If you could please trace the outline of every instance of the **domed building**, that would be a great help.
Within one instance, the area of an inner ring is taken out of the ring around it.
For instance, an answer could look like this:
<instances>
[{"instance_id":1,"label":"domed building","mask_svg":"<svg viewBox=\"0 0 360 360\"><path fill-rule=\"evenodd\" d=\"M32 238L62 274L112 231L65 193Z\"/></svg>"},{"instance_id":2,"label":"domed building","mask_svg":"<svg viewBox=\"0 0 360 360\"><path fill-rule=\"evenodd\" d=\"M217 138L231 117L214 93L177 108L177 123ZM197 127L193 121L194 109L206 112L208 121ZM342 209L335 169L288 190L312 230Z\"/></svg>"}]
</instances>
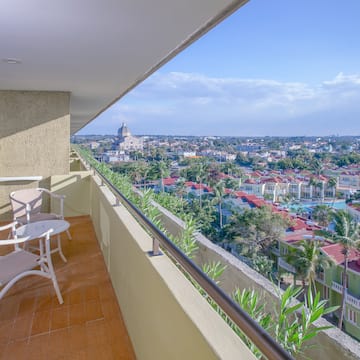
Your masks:
<instances>
[{"instance_id":1,"label":"domed building","mask_svg":"<svg viewBox=\"0 0 360 360\"><path fill-rule=\"evenodd\" d=\"M130 131L125 123L122 123L122 125L118 130L118 136L120 139L125 138L129 136L131 136L131 132Z\"/></svg>"},{"instance_id":2,"label":"domed building","mask_svg":"<svg viewBox=\"0 0 360 360\"><path fill-rule=\"evenodd\" d=\"M130 131L126 124L122 122L122 126L118 129L119 147L119 151L124 151L143 150L143 138L139 137L132 136Z\"/></svg>"}]
</instances>

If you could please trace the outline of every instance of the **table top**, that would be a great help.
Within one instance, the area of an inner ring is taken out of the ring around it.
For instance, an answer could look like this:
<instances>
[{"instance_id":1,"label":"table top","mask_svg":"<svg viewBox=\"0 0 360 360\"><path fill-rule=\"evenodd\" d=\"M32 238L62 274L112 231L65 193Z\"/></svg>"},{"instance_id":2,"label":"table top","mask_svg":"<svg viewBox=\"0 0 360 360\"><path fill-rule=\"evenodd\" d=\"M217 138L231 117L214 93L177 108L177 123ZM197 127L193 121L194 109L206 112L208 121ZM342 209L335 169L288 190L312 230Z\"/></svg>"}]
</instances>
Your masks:
<instances>
[{"instance_id":1,"label":"table top","mask_svg":"<svg viewBox=\"0 0 360 360\"><path fill-rule=\"evenodd\" d=\"M30 223L22 226L16 229L16 235L19 237L29 237L29 240L45 236L46 233L51 229L53 230L51 235L55 235L67 230L70 225L68 221L62 220L45 220L43 221L39 221Z\"/></svg>"}]
</instances>

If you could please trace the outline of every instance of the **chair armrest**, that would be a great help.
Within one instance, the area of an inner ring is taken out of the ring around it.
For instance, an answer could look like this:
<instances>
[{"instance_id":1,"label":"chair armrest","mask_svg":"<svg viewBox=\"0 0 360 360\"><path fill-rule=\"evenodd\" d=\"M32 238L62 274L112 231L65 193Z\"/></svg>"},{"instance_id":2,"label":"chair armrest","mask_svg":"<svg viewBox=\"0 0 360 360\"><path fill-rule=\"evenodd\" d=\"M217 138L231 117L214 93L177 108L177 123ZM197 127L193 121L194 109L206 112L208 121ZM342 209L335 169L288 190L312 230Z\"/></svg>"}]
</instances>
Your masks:
<instances>
[{"instance_id":1,"label":"chair armrest","mask_svg":"<svg viewBox=\"0 0 360 360\"><path fill-rule=\"evenodd\" d=\"M3 245L15 245L26 242L30 237L28 235L28 237L13 239L4 240L0 240L0 246Z\"/></svg>"},{"instance_id":2,"label":"chair armrest","mask_svg":"<svg viewBox=\"0 0 360 360\"><path fill-rule=\"evenodd\" d=\"M18 223L17 221L13 221L13 222L3 226L0 226L0 231L6 230L11 228L13 232L15 232L16 226Z\"/></svg>"},{"instance_id":3,"label":"chair armrest","mask_svg":"<svg viewBox=\"0 0 360 360\"><path fill-rule=\"evenodd\" d=\"M52 197L60 199L65 199L66 196L61 194L57 194L48 190L49 189L41 188L37 188L37 190L44 192L48 194Z\"/></svg>"}]
</instances>

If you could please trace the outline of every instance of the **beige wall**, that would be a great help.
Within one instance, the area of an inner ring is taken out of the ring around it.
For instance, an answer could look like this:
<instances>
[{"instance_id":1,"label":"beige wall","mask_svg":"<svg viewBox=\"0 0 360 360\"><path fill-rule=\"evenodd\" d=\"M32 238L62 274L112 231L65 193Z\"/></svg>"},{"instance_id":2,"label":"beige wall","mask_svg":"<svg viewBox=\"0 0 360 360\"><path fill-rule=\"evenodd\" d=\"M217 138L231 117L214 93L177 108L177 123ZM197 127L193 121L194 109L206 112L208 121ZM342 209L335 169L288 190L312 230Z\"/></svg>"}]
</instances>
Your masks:
<instances>
[{"instance_id":1,"label":"beige wall","mask_svg":"<svg viewBox=\"0 0 360 360\"><path fill-rule=\"evenodd\" d=\"M0 220L7 220L12 217L8 199L8 195L11 191L21 188L42 186L48 188L51 174L69 174L69 154L70 120L69 108L70 94L66 92L13 91L0 91L0 177L17 176L43 176L43 180L39 182L28 181L16 182L0 182Z\"/></svg>"},{"instance_id":2,"label":"beige wall","mask_svg":"<svg viewBox=\"0 0 360 360\"><path fill-rule=\"evenodd\" d=\"M55 175L51 177L50 185L51 191L65 196L64 207L64 216L67 217L86 215L90 215L91 195L90 186L91 176L89 171L80 171L78 172L72 172L68 175ZM59 201L55 200L51 202L51 211L55 213L59 213Z\"/></svg>"}]
</instances>

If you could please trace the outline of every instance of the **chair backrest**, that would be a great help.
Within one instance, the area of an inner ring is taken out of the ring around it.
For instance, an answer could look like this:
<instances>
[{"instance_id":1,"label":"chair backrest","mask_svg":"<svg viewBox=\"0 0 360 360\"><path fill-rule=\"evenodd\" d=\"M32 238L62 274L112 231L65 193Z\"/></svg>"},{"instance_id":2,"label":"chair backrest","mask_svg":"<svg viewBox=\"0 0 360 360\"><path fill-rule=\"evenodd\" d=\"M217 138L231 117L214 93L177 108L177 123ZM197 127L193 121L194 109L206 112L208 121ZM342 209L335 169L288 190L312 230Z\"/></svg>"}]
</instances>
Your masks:
<instances>
[{"instance_id":1,"label":"chair backrest","mask_svg":"<svg viewBox=\"0 0 360 360\"><path fill-rule=\"evenodd\" d=\"M27 189L19 190L15 191L10 194L10 200L14 219L24 216L26 216L26 205L29 204L29 209L32 214L38 213L41 211L42 203L42 191L33 187L32 189Z\"/></svg>"}]
</instances>

